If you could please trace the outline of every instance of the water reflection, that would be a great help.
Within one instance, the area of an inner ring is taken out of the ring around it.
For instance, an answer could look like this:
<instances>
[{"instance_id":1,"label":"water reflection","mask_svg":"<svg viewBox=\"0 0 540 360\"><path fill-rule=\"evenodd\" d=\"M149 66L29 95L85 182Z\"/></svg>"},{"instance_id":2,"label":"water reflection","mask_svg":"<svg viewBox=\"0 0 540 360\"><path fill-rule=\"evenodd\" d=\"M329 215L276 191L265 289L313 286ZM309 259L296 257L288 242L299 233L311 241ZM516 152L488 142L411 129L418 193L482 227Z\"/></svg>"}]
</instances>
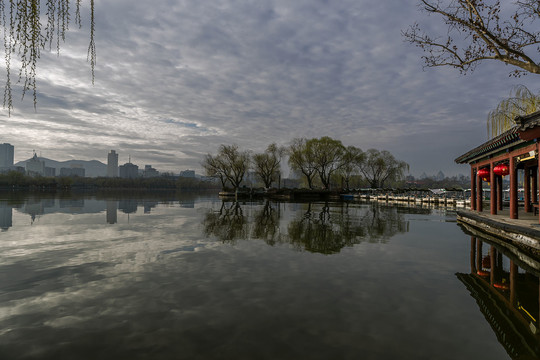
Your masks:
<instances>
[{"instance_id":1,"label":"water reflection","mask_svg":"<svg viewBox=\"0 0 540 360\"><path fill-rule=\"evenodd\" d=\"M0 232L0 359L122 359L126 358L329 359L498 359L507 357L475 304L455 275L457 270L487 281L477 273L478 265L491 250L485 243L480 252L475 244L471 271L468 252L470 238L444 213L372 204L247 202L223 202L214 197L185 196L131 197L81 196L55 198L35 195L2 201L1 206L11 209L12 225L7 232ZM517 283L514 299L536 319L534 297L529 300ZM534 259L519 257L517 280L531 276ZM495 269L501 263L505 272L510 269L498 253L483 262ZM502 274L495 282L511 284L511 277ZM342 248L364 242L374 242L346 250ZM532 282L531 291L538 293L538 283ZM30 217L35 216L40 220L29 226ZM398 233L400 240L388 241Z\"/></svg>"},{"instance_id":2,"label":"water reflection","mask_svg":"<svg viewBox=\"0 0 540 360\"><path fill-rule=\"evenodd\" d=\"M470 245L470 274L456 273L457 277L467 288L471 295L475 299L480 310L496 335L498 340L512 359L535 359L540 358L540 326L539 319L540 313L539 288L540 262L533 255L520 251L507 244L487 240L471 236Z\"/></svg>"},{"instance_id":3,"label":"water reflection","mask_svg":"<svg viewBox=\"0 0 540 360\"><path fill-rule=\"evenodd\" d=\"M206 236L213 236L224 242L234 243L242 239L261 239L270 245L285 243L293 245L296 249L325 254L339 253L344 247L349 247L362 242L385 242L397 233L408 232L410 224L405 219L404 214L394 207L352 205L348 203L310 202L299 204L277 203L266 201L262 203L242 203L234 201L223 201L218 209L212 208L207 211L203 223Z\"/></svg>"},{"instance_id":4,"label":"water reflection","mask_svg":"<svg viewBox=\"0 0 540 360\"><path fill-rule=\"evenodd\" d=\"M13 206L11 205L6 201L0 201L0 230L3 231L7 231L13 224L13 219L12 221L13 215L12 216L13 211Z\"/></svg>"},{"instance_id":5,"label":"water reflection","mask_svg":"<svg viewBox=\"0 0 540 360\"><path fill-rule=\"evenodd\" d=\"M225 242L234 242L239 239L243 239L247 238L248 231L247 227L248 223L241 206L239 202L228 202L223 201L218 211L214 210L213 208L209 209L205 216L203 223L205 233L207 237L212 235Z\"/></svg>"},{"instance_id":6,"label":"water reflection","mask_svg":"<svg viewBox=\"0 0 540 360\"><path fill-rule=\"evenodd\" d=\"M112 199L110 194L68 194L26 193L22 192L10 193L0 193L0 231L6 231L13 226L13 209L20 213L29 215L31 224L35 222L40 216L59 213L64 214L91 214L106 213L104 222L108 224L116 224L118 220L118 211L127 214L135 214L140 206L145 214L150 214L154 208L160 204L177 203L184 208L193 208L198 194L156 193L142 193L116 194Z\"/></svg>"},{"instance_id":7,"label":"water reflection","mask_svg":"<svg viewBox=\"0 0 540 360\"><path fill-rule=\"evenodd\" d=\"M114 200L107 200L106 203L107 208L106 209L106 219L108 224L113 224L117 223L117 217L118 201Z\"/></svg>"}]
</instances>

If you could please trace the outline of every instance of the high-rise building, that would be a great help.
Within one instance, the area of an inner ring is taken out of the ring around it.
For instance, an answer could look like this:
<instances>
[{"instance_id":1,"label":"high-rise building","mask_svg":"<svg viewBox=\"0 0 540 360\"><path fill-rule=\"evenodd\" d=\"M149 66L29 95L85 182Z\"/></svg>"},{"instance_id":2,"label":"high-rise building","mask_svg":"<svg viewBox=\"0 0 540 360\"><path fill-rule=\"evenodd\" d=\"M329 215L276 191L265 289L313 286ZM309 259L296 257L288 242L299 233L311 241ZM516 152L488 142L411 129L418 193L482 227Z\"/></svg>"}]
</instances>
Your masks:
<instances>
[{"instance_id":1,"label":"high-rise building","mask_svg":"<svg viewBox=\"0 0 540 360\"><path fill-rule=\"evenodd\" d=\"M145 165L144 171L143 172L143 176L146 178L157 177L159 176L159 172L154 168L150 165Z\"/></svg>"},{"instance_id":2,"label":"high-rise building","mask_svg":"<svg viewBox=\"0 0 540 360\"><path fill-rule=\"evenodd\" d=\"M138 166L133 164L129 162L119 167L119 176L122 178L136 178L139 176L138 173Z\"/></svg>"},{"instance_id":3,"label":"high-rise building","mask_svg":"<svg viewBox=\"0 0 540 360\"><path fill-rule=\"evenodd\" d=\"M116 150L110 150L112 151L108 154L107 171L107 176L110 177L118 177L118 154L114 151Z\"/></svg>"},{"instance_id":4,"label":"high-rise building","mask_svg":"<svg viewBox=\"0 0 540 360\"><path fill-rule=\"evenodd\" d=\"M9 167L13 166L14 162L14 146L8 143L2 143L4 144L0 144L0 168L5 167Z\"/></svg>"}]
</instances>

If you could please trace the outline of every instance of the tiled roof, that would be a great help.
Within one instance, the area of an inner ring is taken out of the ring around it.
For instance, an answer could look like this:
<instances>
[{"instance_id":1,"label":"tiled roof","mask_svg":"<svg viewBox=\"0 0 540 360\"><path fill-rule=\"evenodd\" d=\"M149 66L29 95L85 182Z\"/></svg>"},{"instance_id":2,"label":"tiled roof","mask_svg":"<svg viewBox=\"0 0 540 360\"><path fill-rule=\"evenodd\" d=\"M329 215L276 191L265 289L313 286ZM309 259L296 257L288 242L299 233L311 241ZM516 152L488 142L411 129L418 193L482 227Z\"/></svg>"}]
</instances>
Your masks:
<instances>
[{"instance_id":1,"label":"tiled roof","mask_svg":"<svg viewBox=\"0 0 540 360\"><path fill-rule=\"evenodd\" d=\"M469 160L481 155L503 147L510 144L516 143L523 142L519 137L518 131L520 130L520 126L514 126L513 128L486 142L475 148L455 159L455 162L460 164L467 163Z\"/></svg>"},{"instance_id":2,"label":"tiled roof","mask_svg":"<svg viewBox=\"0 0 540 360\"><path fill-rule=\"evenodd\" d=\"M521 131L539 126L540 126L540 111L539 111L523 116L516 116L515 121Z\"/></svg>"},{"instance_id":3,"label":"tiled roof","mask_svg":"<svg viewBox=\"0 0 540 360\"><path fill-rule=\"evenodd\" d=\"M514 119L516 126L496 137L475 148L455 159L455 162L460 164L467 163L472 159L502 147L512 144L516 144L524 142L519 136L519 132L534 128L540 126L540 111L539 111L526 115L518 116Z\"/></svg>"}]
</instances>

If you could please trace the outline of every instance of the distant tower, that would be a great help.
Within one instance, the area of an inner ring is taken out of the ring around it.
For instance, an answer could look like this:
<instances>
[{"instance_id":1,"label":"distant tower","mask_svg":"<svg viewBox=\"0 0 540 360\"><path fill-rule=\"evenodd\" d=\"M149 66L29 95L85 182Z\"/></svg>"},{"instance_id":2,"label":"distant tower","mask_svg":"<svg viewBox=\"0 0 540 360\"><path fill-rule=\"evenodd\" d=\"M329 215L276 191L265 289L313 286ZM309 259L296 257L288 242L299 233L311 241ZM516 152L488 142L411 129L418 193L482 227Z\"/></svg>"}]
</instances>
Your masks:
<instances>
[{"instance_id":1,"label":"distant tower","mask_svg":"<svg viewBox=\"0 0 540 360\"><path fill-rule=\"evenodd\" d=\"M114 151L116 150L110 150L112 151L108 154L107 171L107 176L110 177L118 177L118 154Z\"/></svg>"},{"instance_id":2,"label":"distant tower","mask_svg":"<svg viewBox=\"0 0 540 360\"><path fill-rule=\"evenodd\" d=\"M8 143L3 143L5 144L0 144L0 168L5 167L9 167L13 166L14 162L14 146Z\"/></svg>"}]
</instances>

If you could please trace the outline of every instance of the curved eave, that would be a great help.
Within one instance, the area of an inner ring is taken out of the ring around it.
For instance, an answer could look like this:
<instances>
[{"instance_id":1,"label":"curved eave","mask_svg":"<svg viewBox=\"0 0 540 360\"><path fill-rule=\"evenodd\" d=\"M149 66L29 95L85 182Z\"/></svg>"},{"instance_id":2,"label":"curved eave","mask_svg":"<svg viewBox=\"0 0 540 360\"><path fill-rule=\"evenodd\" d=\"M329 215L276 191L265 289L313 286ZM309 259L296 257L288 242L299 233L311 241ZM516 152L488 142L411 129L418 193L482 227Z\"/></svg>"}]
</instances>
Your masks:
<instances>
[{"instance_id":1,"label":"curved eave","mask_svg":"<svg viewBox=\"0 0 540 360\"><path fill-rule=\"evenodd\" d=\"M523 131L534 128L538 126L540 126L540 111L539 111L526 115L517 116L514 120L517 125L518 125L520 130Z\"/></svg>"},{"instance_id":2,"label":"curved eave","mask_svg":"<svg viewBox=\"0 0 540 360\"><path fill-rule=\"evenodd\" d=\"M520 128L516 126L493 139L492 139L475 148L455 159L455 162L459 164L470 163L480 157L486 156L490 154L518 144L524 141L519 137L519 133Z\"/></svg>"}]
</instances>

